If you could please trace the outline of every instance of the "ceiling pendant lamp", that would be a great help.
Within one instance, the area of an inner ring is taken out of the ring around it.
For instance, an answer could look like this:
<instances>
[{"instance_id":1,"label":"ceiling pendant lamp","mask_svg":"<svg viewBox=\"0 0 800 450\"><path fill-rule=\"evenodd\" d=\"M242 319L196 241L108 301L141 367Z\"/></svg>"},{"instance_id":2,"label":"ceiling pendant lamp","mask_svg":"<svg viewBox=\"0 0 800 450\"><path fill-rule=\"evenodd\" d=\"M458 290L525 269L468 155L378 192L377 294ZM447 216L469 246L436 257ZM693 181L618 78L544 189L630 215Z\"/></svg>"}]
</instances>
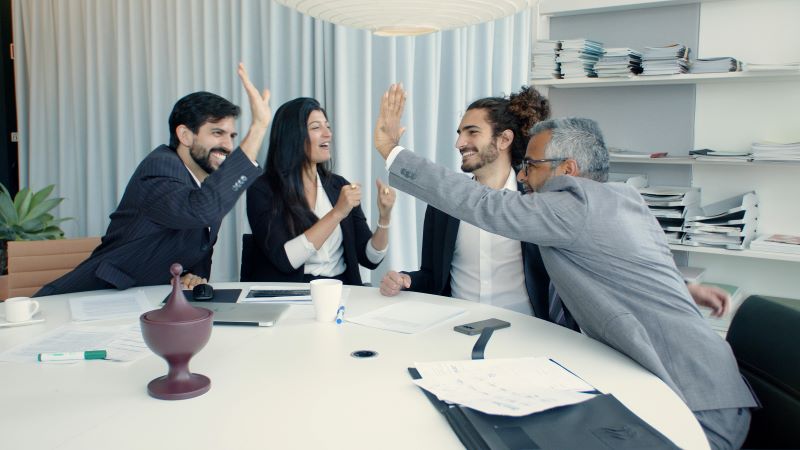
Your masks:
<instances>
[{"instance_id":1,"label":"ceiling pendant lamp","mask_svg":"<svg viewBox=\"0 0 800 450\"><path fill-rule=\"evenodd\" d=\"M531 0L275 0L280 4L290 7L304 14L339 25L369 30L379 36L414 36L491 21L511 15L529 7Z\"/></svg>"}]
</instances>

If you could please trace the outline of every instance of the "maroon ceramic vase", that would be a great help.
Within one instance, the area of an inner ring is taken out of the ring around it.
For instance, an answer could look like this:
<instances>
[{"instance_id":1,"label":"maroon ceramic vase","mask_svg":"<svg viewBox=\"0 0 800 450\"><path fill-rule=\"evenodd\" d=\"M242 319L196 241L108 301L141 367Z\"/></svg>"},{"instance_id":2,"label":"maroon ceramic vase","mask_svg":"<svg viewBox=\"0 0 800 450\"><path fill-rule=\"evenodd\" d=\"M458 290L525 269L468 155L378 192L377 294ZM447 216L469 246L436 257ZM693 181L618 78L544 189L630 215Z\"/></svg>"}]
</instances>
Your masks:
<instances>
[{"instance_id":1,"label":"maroon ceramic vase","mask_svg":"<svg viewBox=\"0 0 800 450\"><path fill-rule=\"evenodd\" d=\"M176 263L170 268L173 278L173 291L163 308L141 314L140 321L144 341L153 352L166 360L169 367L168 374L152 380L148 385L148 393L153 397L166 400L179 400L191 398L204 394L210 389L210 379L203 375L189 372L189 360L204 347L210 338L212 328L213 312L204 308L199 308L189 305L181 289L180 275L183 269L181 265Z\"/></svg>"}]
</instances>

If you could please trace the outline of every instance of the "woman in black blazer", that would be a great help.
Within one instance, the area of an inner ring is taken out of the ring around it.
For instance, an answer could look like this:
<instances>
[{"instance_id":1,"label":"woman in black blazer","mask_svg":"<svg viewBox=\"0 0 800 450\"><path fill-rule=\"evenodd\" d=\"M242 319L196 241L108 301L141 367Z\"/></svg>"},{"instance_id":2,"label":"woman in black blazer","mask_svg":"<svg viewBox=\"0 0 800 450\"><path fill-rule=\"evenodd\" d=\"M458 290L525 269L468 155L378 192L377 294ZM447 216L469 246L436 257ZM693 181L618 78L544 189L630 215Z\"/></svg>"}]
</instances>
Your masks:
<instances>
[{"instance_id":1,"label":"woman in black blazer","mask_svg":"<svg viewBox=\"0 0 800 450\"><path fill-rule=\"evenodd\" d=\"M251 279L257 281L306 282L316 278L338 278L346 284L362 285L358 264L373 270L381 262L388 246L388 229L396 192L377 179L379 219L374 234L370 229L360 205L361 187L330 171L332 133L325 111L316 100L309 98L298 98L284 104L277 110L273 119L265 171L247 191L247 215L253 233L256 249L250 262L252 268Z\"/></svg>"}]
</instances>

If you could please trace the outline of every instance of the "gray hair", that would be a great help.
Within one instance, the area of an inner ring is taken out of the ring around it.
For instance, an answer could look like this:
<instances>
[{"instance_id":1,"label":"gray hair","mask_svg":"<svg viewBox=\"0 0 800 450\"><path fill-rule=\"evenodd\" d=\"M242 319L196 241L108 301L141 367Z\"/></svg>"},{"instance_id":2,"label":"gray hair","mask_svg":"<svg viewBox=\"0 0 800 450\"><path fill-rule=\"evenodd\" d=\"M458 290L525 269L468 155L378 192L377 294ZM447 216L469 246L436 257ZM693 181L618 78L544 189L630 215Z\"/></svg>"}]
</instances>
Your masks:
<instances>
[{"instance_id":1,"label":"gray hair","mask_svg":"<svg viewBox=\"0 0 800 450\"><path fill-rule=\"evenodd\" d=\"M532 136L548 130L552 131L552 137L546 148L544 157L549 159L556 158L574 159L577 163L580 172L580 176L600 182L607 182L609 167L609 155L601 132L596 122L590 119L569 117L546 120L538 123L531 128L529 135Z\"/></svg>"}]
</instances>

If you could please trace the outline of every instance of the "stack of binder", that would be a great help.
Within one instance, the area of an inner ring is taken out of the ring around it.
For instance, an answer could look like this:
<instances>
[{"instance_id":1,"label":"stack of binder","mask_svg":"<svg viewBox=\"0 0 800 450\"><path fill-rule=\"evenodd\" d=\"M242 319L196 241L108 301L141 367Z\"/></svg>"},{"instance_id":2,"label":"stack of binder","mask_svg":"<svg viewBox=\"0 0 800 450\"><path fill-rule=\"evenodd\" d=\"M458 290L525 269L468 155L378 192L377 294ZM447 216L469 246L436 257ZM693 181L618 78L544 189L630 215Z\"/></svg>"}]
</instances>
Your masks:
<instances>
[{"instance_id":1,"label":"stack of binder","mask_svg":"<svg viewBox=\"0 0 800 450\"><path fill-rule=\"evenodd\" d=\"M597 75L594 69L595 64L603 54L603 44L599 42L586 39L561 40L561 48L558 52L556 60L560 65L560 72L564 78L573 78L596 77Z\"/></svg>"},{"instance_id":2,"label":"stack of binder","mask_svg":"<svg viewBox=\"0 0 800 450\"><path fill-rule=\"evenodd\" d=\"M643 75L667 75L688 73L689 64L688 59L691 50L683 44L673 44L665 47L649 47L645 48L642 58Z\"/></svg>"},{"instance_id":3,"label":"stack of binder","mask_svg":"<svg viewBox=\"0 0 800 450\"><path fill-rule=\"evenodd\" d=\"M603 56L595 65L595 71L600 78L613 77L628 77L642 73L642 54L635 50L628 48L606 48Z\"/></svg>"},{"instance_id":4,"label":"stack of binder","mask_svg":"<svg viewBox=\"0 0 800 450\"><path fill-rule=\"evenodd\" d=\"M700 200L700 189L695 187L652 186L638 189L640 193L651 211L658 221L666 235L669 244L682 244L685 234L685 221L688 211L696 210Z\"/></svg>"},{"instance_id":5,"label":"stack of binder","mask_svg":"<svg viewBox=\"0 0 800 450\"><path fill-rule=\"evenodd\" d=\"M559 64L556 60L557 53L561 47L561 42L557 40L540 40L534 45L532 53L532 60L531 79L544 79L561 78L561 74Z\"/></svg>"},{"instance_id":6,"label":"stack of binder","mask_svg":"<svg viewBox=\"0 0 800 450\"><path fill-rule=\"evenodd\" d=\"M740 250L747 248L754 235L757 226L758 206L758 199L756 193L752 191L720 201L691 212L686 218L684 228L686 233L682 244L694 246L705 246Z\"/></svg>"},{"instance_id":7,"label":"stack of binder","mask_svg":"<svg viewBox=\"0 0 800 450\"><path fill-rule=\"evenodd\" d=\"M780 143L764 141L760 142L756 142L752 144L752 156L754 160L771 161L800 161L800 142L788 143Z\"/></svg>"},{"instance_id":8,"label":"stack of binder","mask_svg":"<svg viewBox=\"0 0 800 450\"><path fill-rule=\"evenodd\" d=\"M738 60L732 57L718 57L716 58L709 58L701 59L699 58L691 63L690 69L690 73L714 73L735 72L741 70L741 65Z\"/></svg>"}]
</instances>

